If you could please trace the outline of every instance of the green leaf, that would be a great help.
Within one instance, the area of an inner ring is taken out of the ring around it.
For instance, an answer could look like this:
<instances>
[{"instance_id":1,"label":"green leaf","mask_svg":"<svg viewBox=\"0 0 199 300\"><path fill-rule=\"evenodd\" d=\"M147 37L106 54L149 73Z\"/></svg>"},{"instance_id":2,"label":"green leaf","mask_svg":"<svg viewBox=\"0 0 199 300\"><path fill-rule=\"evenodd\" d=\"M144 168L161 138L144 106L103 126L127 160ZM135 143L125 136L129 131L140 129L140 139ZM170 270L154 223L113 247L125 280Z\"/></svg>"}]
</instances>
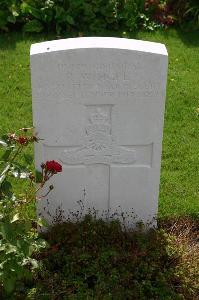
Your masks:
<instances>
[{"instance_id":1,"label":"green leaf","mask_svg":"<svg viewBox=\"0 0 199 300\"><path fill-rule=\"evenodd\" d=\"M25 162L29 165L31 165L33 161L33 156L29 154L24 154L24 158Z\"/></svg>"},{"instance_id":2,"label":"green leaf","mask_svg":"<svg viewBox=\"0 0 199 300\"><path fill-rule=\"evenodd\" d=\"M5 147L7 147L7 143L2 140L0 140L0 146Z\"/></svg>"},{"instance_id":3,"label":"green leaf","mask_svg":"<svg viewBox=\"0 0 199 300\"><path fill-rule=\"evenodd\" d=\"M12 192L12 185L9 181L5 180L4 180L0 186L1 193L2 191L3 193L4 194L8 196L8 197L12 197L13 193Z\"/></svg>"},{"instance_id":4,"label":"green leaf","mask_svg":"<svg viewBox=\"0 0 199 300\"><path fill-rule=\"evenodd\" d=\"M16 213L13 217L10 222L13 223L19 220L20 218L19 213Z\"/></svg>"},{"instance_id":5,"label":"green leaf","mask_svg":"<svg viewBox=\"0 0 199 300\"><path fill-rule=\"evenodd\" d=\"M66 16L66 20L70 25L74 25L75 23L74 24L74 19L69 15Z\"/></svg>"},{"instance_id":6,"label":"green leaf","mask_svg":"<svg viewBox=\"0 0 199 300\"><path fill-rule=\"evenodd\" d=\"M6 223L0 223L0 234L3 238L4 239L10 239L12 235L11 227L10 224Z\"/></svg>"},{"instance_id":7,"label":"green leaf","mask_svg":"<svg viewBox=\"0 0 199 300\"><path fill-rule=\"evenodd\" d=\"M9 157L13 150L13 148L8 148L10 149L7 149L4 153L1 158L1 160L6 161L10 158Z\"/></svg>"},{"instance_id":8,"label":"green leaf","mask_svg":"<svg viewBox=\"0 0 199 300\"><path fill-rule=\"evenodd\" d=\"M7 243L5 250L5 254L7 255L11 253L16 253L17 251L17 247L9 243Z\"/></svg>"},{"instance_id":9,"label":"green leaf","mask_svg":"<svg viewBox=\"0 0 199 300\"><path fill-rule=\"evenodd\" d=\"M38 264L37 260L33 259L30 260L30 261L32 265L33 269L34 269L38 268Z\"/></svg>"},{"instance_id":10,"label":"green leaf","mask_svg":"<svg viewBox=\"0 0 199 300\"><path fill-rule=\"evenodd\" d=\"M63 17L64 15L65 17L65 11L63 7L58 6L57 5L55 10L56 10L55 18L57 21L61 21Z\"/></svg>"},{"instance_id":11,"label":"green leaf","mask_svg":"<svg viewBox=\"0 0 199 300\"><path fill-rule=\"evenodd\" d=\"M14 17L18 17L19 15L19 13L15 10L13 8L12 13L12 14Z\"/></svg>"},{"instance_id":12,"label":"green leaf","mask_svg":"<svg viewBox=\"0 0 199 300\"><path fill-rule=\"evenodd\" d=\"M9 191L11 188L12 190L12 184L8 181L7 180L3 182L1 186L1 190L4 192Z\"/></svg>"},{"instance_id":13,"label":"green leaf","mask_svg":"<svg viewBox=\"0 0 199 300\"><path fill-rule=\"evenodd\" d=\"M14 15L10 15L7 17L7 21L14 24L16 23L16 17Z\"/></svg>"},{"instance_id":14,"label":"green leaf","mask_svg":"<svg viewBox=\"0 0 199 300\"><path fill-rule=\"evenodd\" d=\"M6 245L5 247L5 243L4 245L0 246L0 252L3 251L5 251Z\"/></svg>"},{"instance_id":15,"label":"green leaf","mask_svg":"<svg viewBox=\"0 0 199 300\"><path fill-rule=\"evenodd\" d=\"M47 243L48 242L43 239L38 239L36 242L37 247L40 248L44 248L49 247L49 244Z\"/></svg>"},{"instance_id":16,"label":"green leaf","mask_svg":"<svg viewBox=\"0 0 199 300\"><path fill-rule=\"evenodd\" d=\"M11 294L13 291L15 287L15 282L16 280L14 276L9 276L11 277L6 276L5 281L4 279L3 284L5 291L8 293L6 294Z\"/></svg>"},{"instance_id":17,"label":"green leaf","mask_svg":"<svg viewBox=\"0 0 199 300\"><path fill-rule=\"evenodd\" d=\"M38 183L42 182L42 173L40 171L36 170L36 183Z\"/></svg>"},{"instance_id":18,"label":"green leaf","mask_svg":"<svg viewBox=\"0 0 199 300\"><path fill-rule=\"evenodd\" d=\"M10 168L10 164L8 164L5 168L0 175L0 184L3 182L6 177L6 174Z\"/></svg>"},{"instance_id":19,"label":"green leaf","mask_svg":"<svg viewBox=\"0 0 199 300\"><path fill-rule=\"evenodd\" d=\"M37 19L41 19L42 15L41 11L39 10L41 9L36 9L36 8L24 2L20 5L22 6L20 7L23 14L27 14L31 15Z\"/></svg>"},{"instance_id":20,"label":"green leaf","mask_svg":"<svg viewBox=\"0 0 199 300\"><path fill-rule=\"evenodd\" d=\"M33 20L29 21L29 22L25 24L23 28L25 32L35 32L39 33L40 32L44 29L42 23L40 21L36 20Z\"/></svg>"},{"instance_id":21,"label":"green leaf","mask_svg":"<svg viewBox=\"0 0 199 300\"><path fill-rule=\"evenodd\" d=\"M33 249L32 245L31 245L26 241L28 240L24 240L21 236L21 239L18 239L17 242L17 247L21 254L26 257L32 254L32 247Z\"/></svg>"},{"instance_id":22,"label":"green leaf","mask_svg":"<svg viewBox=\"0 0 199 300\"><path fill-rule=\"evenodd\" d=\"M37 9L33 7L30 7L30 9L29 13L35 18L41 20L42 18L42 13L40 9Z\"/></svg>"},{"instance_id":23,"label":"green leaf","mask_svg":"<svg viewBox=\"0 0 199 300\"><path fill-rule=\"evenodd\" d=\"M29 12L29 5L27 3L23 2L22 3L20 7L21 12L24 14L30 13Z\"/></svg>"},{"instance_id":24,"label":"green leaf","mask_svg":"<svg viewBox=\"0 0 199 300\"><path fill-rule=\"evenodd\" d=\"M48 227L48 224L46 220L41 218L40 217L37 221L37 224L42 227Z\"/></svg>"}]
</instances>

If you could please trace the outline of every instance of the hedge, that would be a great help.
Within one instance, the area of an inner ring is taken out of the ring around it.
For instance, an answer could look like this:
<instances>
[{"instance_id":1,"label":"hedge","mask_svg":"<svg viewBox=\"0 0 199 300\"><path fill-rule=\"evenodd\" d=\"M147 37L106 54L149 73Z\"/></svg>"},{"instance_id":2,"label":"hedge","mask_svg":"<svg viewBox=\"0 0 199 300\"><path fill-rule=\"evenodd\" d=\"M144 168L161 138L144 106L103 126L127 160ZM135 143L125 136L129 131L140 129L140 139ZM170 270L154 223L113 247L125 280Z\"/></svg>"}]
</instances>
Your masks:
<instances>
[{"instance_id":1,"label":"hedge","mask_svg":"<svg viewBox=\"0 0 199 300\"><path fill-rule=\"evenodd\" d=\"M24 30L26 32L55 32L58 34L75 30L80 31L87 31L98 32L105 29L112 30L122 29L126 31L135 31L140 29L153 30L157 28L164 28L175 25L184 25L193 28L199 28L199 0L124 0L1 0L0 13L0 31Z\"/></svg>"}]
</instances>

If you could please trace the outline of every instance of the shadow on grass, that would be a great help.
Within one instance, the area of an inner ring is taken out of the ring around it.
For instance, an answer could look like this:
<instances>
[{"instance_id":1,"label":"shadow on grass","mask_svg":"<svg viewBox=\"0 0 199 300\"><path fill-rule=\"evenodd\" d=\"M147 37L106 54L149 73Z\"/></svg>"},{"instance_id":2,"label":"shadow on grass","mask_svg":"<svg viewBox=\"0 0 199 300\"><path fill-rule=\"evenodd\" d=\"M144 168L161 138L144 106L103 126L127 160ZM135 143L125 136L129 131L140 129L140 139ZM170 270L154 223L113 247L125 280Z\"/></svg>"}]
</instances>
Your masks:
<instances>
[{"instance_id":1,"label":"shadow on grass","mask_svg":"<svg viewBox=\"0 0 199 300\"><path fill-rule=\"evenodd\" d=\"M32 34L28 33L18 32L0 33L0 50L12 50L16 49L16 44L23 41L23 42L34 43L39 43L39 42L52 40L69 38L85 36L89 37L94 36L118 37L123 37L123 35L122 31L109 31L105 30L107 31L91 32L70 32L65 34L59 35L59 36L54 33L38 33ZM131 33L131 38L136 38L137 34L138 33Z\"/></svg>"},{"instance_id":2,"label":"shadow on grass","mask_svg":"<svg viewBox=\"0 0 199 300\"><path fill-rule=\"evenodd\" d=\"M47 34L49 35L41 34L30 34L19 32L10 32L8 33L1 33L0 36L0 50L15 50L16 48L16 44L23 41L23 42L27 42L36 43L41 41L46 40L51 38L52 40L53 35Z\"/></svg>"},{"instance_id":3,"label":"shadow on grass","mask_svg":"<svg viewBox=\"0 0 199 300\"><path fill-rule=\"evenodd\" d=\"M71 32L67 32L64 34L58 36L56 33L33 33L35 34L28 33L24 33L21 31L5 33L0 33L0 50L15 49L17 43L21 41L34 43L51 40L83 36L96 36L119 37L125 37L121 28L119 31L115 30L115 31L102 30L97 32L81 32L75 31ZM191 31L187 32L181 29L175 29L178 36L183 42L186 45L192 47L199 47L199 31ZM167 39L173 32L169 30L161 30L161 35ZM132 39L136 39L140 32L131 32L126 35Z\"/></svg>"},{"instance_id":4,"label":"shadow on grass","mask_svg":"<svg viewBox=\"0 0 199 300\"><path fill-rule=\"evenodd\" d=\"M177 32L178 36L186 46L195 47L199 47L199 30L195 31L193 31L187 32L181 29L178 29Z\"/></svg>"}]
</instances>

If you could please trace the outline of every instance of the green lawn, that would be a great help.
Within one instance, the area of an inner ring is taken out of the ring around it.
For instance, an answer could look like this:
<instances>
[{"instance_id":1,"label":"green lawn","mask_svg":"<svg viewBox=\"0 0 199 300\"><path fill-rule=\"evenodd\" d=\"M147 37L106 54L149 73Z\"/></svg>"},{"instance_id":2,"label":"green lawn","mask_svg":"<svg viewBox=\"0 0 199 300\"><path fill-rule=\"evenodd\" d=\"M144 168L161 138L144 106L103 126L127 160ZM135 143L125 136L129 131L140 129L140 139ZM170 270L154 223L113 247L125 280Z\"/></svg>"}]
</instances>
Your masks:
<instances>
[{"instance_id":1,"label":"green lawn","mask_svg":"<svg viewBox=\"0 0 199 300\"><path fill-rule=\"evenodd\" d=\"M172 30L167 32L145 33L136 34L135 38L165 43L169 53L169 70L167 90L167 100L166 104L163 148L161 182L159 208L159 215L162 216L188 214L198 216L199 208L199 140L198 136L199 130L199 74L198 70L199 66L199 36L198 32L192 33L183 33ZM31 98L30 75L29 62L29 51L31 43L55 38L52 36L34 36L18 34L2 34L0 37L0 134L13 131L21 127L32 125Z\"/></svg>"}]
</instances>

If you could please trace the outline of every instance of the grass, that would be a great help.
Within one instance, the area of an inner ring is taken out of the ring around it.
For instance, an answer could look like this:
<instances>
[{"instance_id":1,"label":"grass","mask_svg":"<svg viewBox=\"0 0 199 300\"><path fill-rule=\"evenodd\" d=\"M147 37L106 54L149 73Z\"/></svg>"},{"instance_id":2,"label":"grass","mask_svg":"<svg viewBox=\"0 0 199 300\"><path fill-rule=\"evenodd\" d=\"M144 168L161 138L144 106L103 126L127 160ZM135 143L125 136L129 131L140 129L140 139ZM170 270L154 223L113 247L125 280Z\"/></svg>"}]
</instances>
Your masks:
<instances>
[{"instance_id":1,"label":"grass","mask_svg":"<svg viewBox=\"0 0 199 300\"><path fill-rule=\"evenodd\" d=\"M178 215L191 215L198 216L199 208L199 187L198 183L199 161L198 157L199 141L198 136L199 128L198 124L199 112L199 79L198 75L199 55L199 37L198 32L188 33L183 33L173 30L167 32L145 33L140 33L133 37L140 39L160 42L165 43L169 53L169 69L167 91L167 100L166 105L162 163L159 208L159 216L162 217ZM0 134L12 131L21 127L32 125L31 96L30 74L29 61L29 50L32 43L56 38L52 36L33 36L13 33L0 35ZM118 33L118 37L126 35Z\"/></svg>"}]
</instances>

